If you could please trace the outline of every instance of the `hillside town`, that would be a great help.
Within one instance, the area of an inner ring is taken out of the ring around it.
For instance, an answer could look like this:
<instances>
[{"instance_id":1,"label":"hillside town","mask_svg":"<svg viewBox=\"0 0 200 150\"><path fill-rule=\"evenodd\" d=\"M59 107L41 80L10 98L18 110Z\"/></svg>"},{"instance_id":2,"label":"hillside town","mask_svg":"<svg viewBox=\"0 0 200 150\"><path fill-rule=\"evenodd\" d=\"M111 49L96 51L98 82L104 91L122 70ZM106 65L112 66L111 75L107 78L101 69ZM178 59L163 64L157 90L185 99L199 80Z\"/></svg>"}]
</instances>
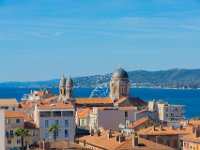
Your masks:
<instances>
[{"instance_id":1,"label":"hillside town","mask_svg":"<svg viewBox=\"0 0 200 150\"><path fill-rule=\"evenodd\" d=\"M200 120L185 120L185 105L180 105L170 104L164 100L158 100L146 101L138 97L130 97L130 83L128 73L122 68L118 68L112 74L110 81L110 90L109 97L95 98L76 98L73 91L74 83L71 76L61 78L59 86L59 96L47 90L31 91L23 101L19 102L15 99L0 99L0 117L1 121L0 140L1 144L0 149L11 150L25 149L46 150L56 149L60 150L67 149L84 149L107 150L120 150L124 149L137 150L200 150Z\"/></svg>"}]
</instances>

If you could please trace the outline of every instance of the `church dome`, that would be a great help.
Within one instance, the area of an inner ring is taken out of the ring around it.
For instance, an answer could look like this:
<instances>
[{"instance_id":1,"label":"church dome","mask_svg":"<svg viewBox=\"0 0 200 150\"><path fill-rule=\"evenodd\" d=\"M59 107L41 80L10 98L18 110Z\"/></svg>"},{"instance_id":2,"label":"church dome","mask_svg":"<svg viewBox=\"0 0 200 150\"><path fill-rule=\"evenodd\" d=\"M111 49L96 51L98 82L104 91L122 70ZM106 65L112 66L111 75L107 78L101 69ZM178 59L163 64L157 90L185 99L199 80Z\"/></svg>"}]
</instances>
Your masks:
<instances>
[{"instance_id":1,"label":"church dome","mask_svg":"<svg viewBox=\"0 0 200 150\"><path fill-rule=\"evenodd\" d=\"M67 80L66 81L66 86L73 86L73 81L71 77L72 76L68 76Z\"/></svg>"},{"instance_id":2,"label":"church dome","mask_svg":"<svg viewBox=\"0 0 200 150\"><path fill-rule=\"evenodd\" d=\"M122 68L118 68L120 69L116 69L114 73L112 74L112 78L128 78L128 73Z\"/></svg>"},{"instance_id":3,"label":"church dome","mask_svg":"<svg viewBox=\"0 0 200 150\"><path fill-rule=\"evenodd\" d=\"M62 87L64 87L66 82L66 80L64 76L65 75L63 75L60 81L60 82L59 86Z\"/></svg>"}]
</instances>

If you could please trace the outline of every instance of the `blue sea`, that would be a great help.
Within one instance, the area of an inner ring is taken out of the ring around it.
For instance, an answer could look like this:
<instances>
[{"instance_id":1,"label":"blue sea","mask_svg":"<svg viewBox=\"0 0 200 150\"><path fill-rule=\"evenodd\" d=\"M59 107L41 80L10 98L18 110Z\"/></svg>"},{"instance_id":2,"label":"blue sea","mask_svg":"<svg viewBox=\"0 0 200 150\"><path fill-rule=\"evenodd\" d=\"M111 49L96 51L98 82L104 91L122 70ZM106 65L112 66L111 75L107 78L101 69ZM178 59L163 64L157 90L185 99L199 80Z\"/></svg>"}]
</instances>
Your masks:
<instances>
[{"instance_id":1,"label":"blue sea","mask_svg":"<svg viewBox=\"0 0 200 150\"><path fill-rule=\"evenodd\" d=\"M195 116L200 115L200 90L189 90L159 89L138 88L132 88L131 91L131 96L135 97L139 97L144 100L148 101L153 100L166 100L170 102L168 103L174 104L178 104L185 105L185 107L186 113L185 111L186 118L191 118ZM19 102L23 95L28 93L32 90L38 90L40 89L31 88L33 89L27 88L0 88L0 98L16 98ZM94 91L94 89L90 88L76 88L75 87L74 92L75 97L89 97L93 92L93 95L98 96L108 96L108 91L106 92L105 93L106 89L98 89ZM48 89L48 90L58 94L59 90L56 88L50 88L52 89Z\"/></svg>"}]
</instances>

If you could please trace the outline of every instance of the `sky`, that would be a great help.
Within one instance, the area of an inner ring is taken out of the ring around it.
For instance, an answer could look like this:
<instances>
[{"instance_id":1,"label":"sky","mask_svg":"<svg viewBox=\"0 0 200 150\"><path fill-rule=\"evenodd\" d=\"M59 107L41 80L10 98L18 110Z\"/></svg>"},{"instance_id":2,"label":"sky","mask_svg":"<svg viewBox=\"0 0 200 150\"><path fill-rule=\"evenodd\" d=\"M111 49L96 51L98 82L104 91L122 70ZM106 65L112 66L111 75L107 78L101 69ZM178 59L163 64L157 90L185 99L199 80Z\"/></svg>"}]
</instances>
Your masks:
<instances>
[{"instance_id":1,"label":"sky","mask_svg":"<svg viewBox=\"0 0 200 150\"><path fill-rule=\"evenodd\" d=\"M74 77L110 73L120 66L128 71L137 70L162 70L176 68L186 68L191 69L200 67L200 0L0 0L0 82L13 81L36 81L60 78L63 74L66 76L70 75Z\"/></svg>"}]
</instances>

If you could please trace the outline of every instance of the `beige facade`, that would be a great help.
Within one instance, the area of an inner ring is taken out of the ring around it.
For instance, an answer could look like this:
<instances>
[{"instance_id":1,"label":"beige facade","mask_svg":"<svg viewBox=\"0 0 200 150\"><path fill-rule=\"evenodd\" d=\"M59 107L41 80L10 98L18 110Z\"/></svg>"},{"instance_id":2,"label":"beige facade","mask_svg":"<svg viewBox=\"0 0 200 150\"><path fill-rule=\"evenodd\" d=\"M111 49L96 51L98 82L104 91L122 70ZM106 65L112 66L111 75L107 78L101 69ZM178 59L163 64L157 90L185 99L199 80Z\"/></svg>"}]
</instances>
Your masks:
<instances>
[{"instance_id":1,"label":"beige facade","mask_svg":"<svg viewBox=\"0 0 200 150\"><path fill-rule=\"evenodd\" d=\"M97 129L101 127L106 130L109 130L111 128L115 130L115 131L119 131L120 128L119 127L120 124L125 124L126 120L129 121L135 121L135 109L133 107L127 108L128 107L124 108L123 107L119 108L111 107L107 108L95 107L94 106L93 111L90 115L90 129ZM127 113L127 117L126 118L125 112Z\"/></svg>"},{"instance_id":2,"label":"beige facade","mask_svg":"<svg viewBox=\"0 0 200 150\"><path fill-rule=\"evenodd\" d=\"M10 118L6 117L5 120L5 125L6 133L5 131L6 139L5 141L6 145L6 149L8 149L8 150L12 148L17 147L17 148L21 147L21 138L16 136L15 133L17 129L17 128L24 127L24 122L23 117L18 116L20 117L15 118L17 117L8 117Z\"/></svg>"},{"instance_id":3,"label":"beige facade","mask_svg":"<svg viewBox=\"0 0 200 150\"><path fill-rule=\"evenodd\" d=\"M0 124L1 129L0 132L0 144L1 142L0 147L1 150L5 150L5 110L4 109L0 109L0 121L1 119Z\"/></svg>"},{"instance_id":4,"label":"beige facade","mask_svg":"<svg viewBox=\"0 0 200 150\"><path fill-rule=\"evenodd\" d=\"M158 113L158 117L160 121L166 122L170 124L171 125L172 123L172 125L177 123L178 124L185 118L184 115L184 106L182 105L176 105L168 104L168 102L167 101L163 101L159 100L161 101L153 101L149 102L148 107L150 111L156 111Z\"/></svg>"},{"instance_id":5,"label":"beige facade","mask_svg":"<svg viewBox=\"0 0 200 150\"><path fill-rule=\"evenodd\" d=\"M28 136L24 137L24 145L31 145L38 141L38 129L34 127L29 128L30 126L28 127L24 124L28 124L24 122L25 117L24 119L25 114L24 114L20 112L7 112L5 116L5 131L4 133L6 137L5 141L6 149L7 150L14 148L20 148L21 146L21 137L16 136L15 133L18 128L24 128L28 129Z\"/></svg>"}]
</instances>

